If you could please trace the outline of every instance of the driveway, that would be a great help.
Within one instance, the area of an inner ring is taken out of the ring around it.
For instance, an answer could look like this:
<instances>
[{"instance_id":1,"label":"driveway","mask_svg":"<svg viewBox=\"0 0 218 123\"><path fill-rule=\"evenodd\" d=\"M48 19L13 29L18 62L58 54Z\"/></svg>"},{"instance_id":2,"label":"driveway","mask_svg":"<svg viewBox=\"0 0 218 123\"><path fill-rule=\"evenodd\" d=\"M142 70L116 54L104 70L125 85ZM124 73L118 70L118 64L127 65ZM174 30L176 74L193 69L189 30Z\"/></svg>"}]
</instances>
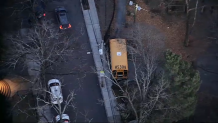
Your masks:
<instances>
[{"instance_id":1,"label":"driveway","mask_svg":"<svg viewBox=\"0 0 218 123\"><path fill-rule=\"evenodd\" d=\"M54 78L60 79L62 81L63 85L62 89L64 98L65 100L70 91L75 91L76 95L73 102L76 108L69 107L65 113L69 114L70 117L73 122L87 122L89 119L92 122L107 122L106 112L104 106L99 103L102 97L98 80L97 75L94 71L95 65L94 67L94 62L92 54L87 54L87 52L91 52L91 48L89 43L89 39L87 34L83 16L80 4L80 0L65 0L61 1L53 1L47 4L47 19L53 19L57 23L54 16L54 11L55 7L60 6L64 6L68 11L68 19L72 26L72 28L66 31L69 35L73 37L70 43L73 47L74 51L68 56L65 56L68 62L59 63L59 64L46 72L53 73L46 76L47 80ZM54 115L58 114L53 110L52 111ZM58 24L57 27L58 29Z\"/></svg>"},{"instance_id":2,"label":"driveway","mask_svg":"<svg viewBox=\"0 0 218 123\"><path fill-rule=\"evenodd\" d=\"M195 114L193 118L195 122L218 122L218 110L217 106L218 98L218 74L217 69L218 71L218 66L217 61L218 61L217 57L218 51L218 46L217 42L213 41L210 45L205 53L197 59L197 67L200 73L201 81L202 83L199 92L198 104L196 109Z\"/></svg>"}]
</instances>

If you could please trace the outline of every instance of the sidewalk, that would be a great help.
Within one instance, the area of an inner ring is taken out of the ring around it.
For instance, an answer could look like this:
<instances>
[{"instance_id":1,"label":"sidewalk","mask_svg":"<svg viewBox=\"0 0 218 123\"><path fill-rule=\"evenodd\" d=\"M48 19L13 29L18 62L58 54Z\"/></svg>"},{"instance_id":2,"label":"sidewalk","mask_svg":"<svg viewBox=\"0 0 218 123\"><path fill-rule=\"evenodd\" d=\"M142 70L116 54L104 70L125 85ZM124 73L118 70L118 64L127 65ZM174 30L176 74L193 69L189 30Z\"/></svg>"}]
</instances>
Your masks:
<instances>
[{"instance_id":1,"label":"sidewalk","mask_svg":"<svg viewBox=\"0 0 218 123\"><path fill-rule=\"evenodd\" d=\"M101 35L99 22L97 13L94 0L89 0L89 8L91 9L85 10L84 9L82 4L82 0L81 3L81 5L85 22L89 38L93 56L97 72L98 73L99 85L102 85L101 88L102 95L104 100L104 104L106 112L108 118L108 122L113 123L117 123L121 122L119 113L116 109L116 106L117 104L111 88L112 84L113 83L104 77L109 75L110 74L103 71L107 71L108 67L108 66L105 61L106 60L104 54L100 55L99 51L101 48L105 49L103 45L102 35ZM100 73L101 71L101 75Z\"/></svg>"}]
</instances>

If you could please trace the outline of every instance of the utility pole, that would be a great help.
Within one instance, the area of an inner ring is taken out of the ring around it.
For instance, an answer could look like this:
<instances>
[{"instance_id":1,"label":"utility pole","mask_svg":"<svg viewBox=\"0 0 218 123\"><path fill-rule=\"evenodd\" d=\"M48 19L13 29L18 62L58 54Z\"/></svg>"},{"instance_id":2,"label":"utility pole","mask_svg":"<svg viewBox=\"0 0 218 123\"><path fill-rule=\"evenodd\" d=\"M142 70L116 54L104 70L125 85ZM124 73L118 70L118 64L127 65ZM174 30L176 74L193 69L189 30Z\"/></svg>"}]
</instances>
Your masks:
<instances>
[{"instance_id":1,"label":"utility pole","mask_svg":"<svg viewBox=\"0 0 218 123\"><path fill-rule=\"evenodd\" d=\"M138 10L139 12L142 8L138 5L139 4L133 3L133 1L130 1L129 4L130 6L134 5L135 8L134 13L134 24L136 21L136 14ZM143 8L143 10L144 10L144 9Z\"/></svg>"},{"instance_id":2,"label":"utility pole","mask_svg":"<svg viewBox=\"0 0 218 123\"><path fill-rule=\"evenodd\" d=\"M134 17L134 24L136 21L136 15L138 7L139 7L137 3L135 6Z\"/></svg>"}]
</instances>

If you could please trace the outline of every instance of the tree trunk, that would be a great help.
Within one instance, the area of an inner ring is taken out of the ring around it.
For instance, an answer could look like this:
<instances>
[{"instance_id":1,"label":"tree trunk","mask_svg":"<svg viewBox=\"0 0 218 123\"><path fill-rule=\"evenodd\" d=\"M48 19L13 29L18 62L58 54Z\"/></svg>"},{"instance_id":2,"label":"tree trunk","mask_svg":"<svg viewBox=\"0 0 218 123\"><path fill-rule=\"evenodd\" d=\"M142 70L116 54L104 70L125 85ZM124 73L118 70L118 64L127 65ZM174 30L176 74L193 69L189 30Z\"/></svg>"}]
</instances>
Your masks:
<instances>
[{"instance_id":1,"label":"tree trunk","mask_svg":"<svg viewBox=\"0 0 218 123\"><path fill-rule=\"evenodd\" d=\"M187 12L186 21L186 31L184 43L184 46L187 47L189 46L189 33L190 35L189 30L189 24L190 14L191 13Z\"/></svg>"}]
</instances>

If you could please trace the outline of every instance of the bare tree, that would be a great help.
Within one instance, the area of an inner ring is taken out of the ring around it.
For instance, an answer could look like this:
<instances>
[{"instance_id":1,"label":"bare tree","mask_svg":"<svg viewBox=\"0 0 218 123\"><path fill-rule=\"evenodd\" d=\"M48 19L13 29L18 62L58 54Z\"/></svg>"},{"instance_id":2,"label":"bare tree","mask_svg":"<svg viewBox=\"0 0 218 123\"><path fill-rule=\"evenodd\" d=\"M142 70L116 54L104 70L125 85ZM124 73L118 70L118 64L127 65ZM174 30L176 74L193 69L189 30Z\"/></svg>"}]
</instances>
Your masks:
<instances>
[{"instance_id":1,"label":"bare tree","mask_svg":"<svg viewBox=\"0 0 218 123\"><path fill-rule=\"evenodd\" d=\"M166 79L164 71L159 63L161 57L164 50L164 44L165 36L159 32L155 27L149 25L139 24L135 24L126 36L127 41L132 43L128 45L129 61L129 67L132 63L134 69L128 72L134 72L133 78L129 78L128 80L122 82L114 80L107 76L106 77L112 81L114 85L119 91L115 93L118 100L124 104L119 108L121 115L127 119L132 116L134 117L135 121L139 123L152 122L162 122L167 119L167 120L171 120L171 115L177 108L170 105L168 103L172 95L168 91L170 82ZM108 70L112 77L113 77L111 70ZM110 65L109 61L107 65Z\"/></svg>"},{"instance_id":2,"label":"bare tree","mask_svg":"<svg viewBox=\"0 0 218 123\"><path fill-rule=\"evenodd\" d=\"M49 122L51 122L51 119L48 118L46 112L43 111L45 110L49 110L47 109L48 107L50 111L50 108L54 109L56 112L60 117L61 123L62 121L62 114L64 114L69 107L72 107L74 109L76 108L74 104L73 105L73 100L74 100L76 93L75 95L74 91L70 91L66 98L63 102L63 104L61 103L59 97L57 100L58 104L56 105L52 103L47 99L43 98L43 96L41 95L36 96L35 105L34 105L29 101L24 99L28 98L29 94L31 94L32 91L24 91L26 92L20 95L18 95L19 99L18 100L13 106L11 110L11 112L12 112L16 111L18 114L21 113L26 115L26 118L31 117L35 117L37 120L39 115L40 116L44 118L44 121ZM45 89L37 89L37 91L43 91L47 93L48 95L53 94ZM25 109L19 106L23 101L26 104ZM35 114L31 113L34 112L35 112ZM42 120L41 122L43 122Z\"/></svg>"},{"instance_id":3,"label":"bare tree","mask_svg":"<svg viewBox=\"0 0 218 123\"><path fill-rule=\"evenodd\" d=\"M197 14L198 6L198 2L200 1L197 0L196 3L195 8L190 9L190 0L186 0L186 32L185 37L184 46L187 46L185 47L189 46L189 37L193 30L194 25L195 25ZM190 20L190 15L191 17L190 12L194 10L195 11L194 16L193 22L191 27L189 26Z\"/></svg>"},{"instance_id":4,"label":"bare tree","mask_svg":"<svg viewBox=\"0 0 218 123\"><path fill-rule=\"evenodd\" d=\"M15 68L18 66L23 66L24 69L26 67L28 63L34 64L40 68L36 70L34 70L39 72L39 77L34 77L37 78L44 79L45 71L48 68L57 63L61 60L65 61L64 57L65 55L73 52L72 48L70 48L70 44L69 43L70 37L65 35L65 33L61 32L49 21L45 21L41 24L36 24L33 28L29 29L25 32L18 32L13 35L11 34L5 36L6 41L7 41L9 46L10 46L9 50L7 52L6 65L10 67ZM44 81L40 81L38 82L42 82ZM21 34L24 33L26 34Z\"/></svg>"},{"instance_id":5,"label":"bare tree","mask_svg":"<svg viewBox=\"0 0 218 123\"><path fill-rule=\"evenodd\" d=\"M64 114L68 107L73 107L74 109L76 108L74 104L73 103L73 99L75 98L75 94L74 91L71 91L67 97L67 98L64 102L63 100L64 106L62 107L60 100L60 98L57 99L58 104L56 105L48 101L46 101L46 100L39 97L35 98L37 99L37 102L42 101L45 105L43 106L49 105L53 108L60 117L60 122L62 123L63 121L62 122L63 118L62 120L62 114ZM51 94L52 94L51 92L44 90L46 92L50 95ZM38 109L42 107L38 105L35 107L38 108Z\"/></svg>"},{"instance_id":6,"label":"bare tree","mask_svg":"<svg viewBox=\"0 0 218 123\"><path fill-rule=\"evenodd\" d=\"M210 19L208 20L210 23L209 28L208 26L208 30L210 30L208 36L207 34L208 37L207 38L212 41L215 41L217 44L218 35L217 37L218 28L217 30L218 24L217 19L218 21L218 16L216 15L214 16L210 16Z\"/></svg>"},{"instance_id":7,"label":"bare tree","mask_svg":"<svg viewBox=\"0 0 218 123\"><path fill-rule=\"evenodd\" d=\"M186 7L187 5L186 10L186 31L185 35L184 46L187 46L185 47L189 46L189 37L192 33L197 19L197 13L199 9L201 9L201 13L203 13L207 6L208 7L210 8L211 15L213 12L215 7L217 7L217 5L204 5L199 7L199 0L196 0L195 6L194 8L190 8L190 4L191 0L186 0ZM190 24L191 22L190 20L192 19L191 16L192 15L191 12L194 11L192 24ZM208 21L210 21L209 19Z\"/></svg>"},{"instance_id":8,"label":"bare tree","mask_svg":"<svg viewBox=\"0 0 218 123\"><path fill-rule=\"evenodd\" d=\"M75 108L72 102L75 95L74 92L70 92L70 93L67 97L66 101L64 101L64 106L60 104L56 105L51 104L50 102L46 100L46 93L49 94L49 92L42 88L46 88L45 79L46 70L61 62L65 62L68 55L72 54L73 51L76 50L75 47L71 47L71 42L78 40L79 37L72 37L68 35L63 31L59 31L57 27L49 20L45 20L40 23L36 22L31 29L27 29L26 31L22 31L16 32L12 34L6 34L5 39L10 49L7 52L7 56L5 57L6 61L5 65L11 68L20 68L25 69L30 66L36 66L30 72L36 71L30 76L34 76L29 80L28 80L31 84L31 88L28 93L36 92L32 95L34 100L36 96L37 105L33 106L28 102L29 108L25 111L16 107L28 96L25 93L24 96L20 97L19 101L15 104L13 109L17 108L20 113L25 113L27 117L31 115L27 112L30 110L40 110L47 106L52 107L62 118L62 114L66 111L66 109L70 106ZM34 8L35 0L33 0L33 3L28 7L33 10ZM79 26L82 36L84 33L84 28ZM37 103L42 102L46 104L42 106ZM38 112L38 114L46 118L44 114L39 114L43 112ZM85 48L84 45L80 48ZM78 77L81 79L83 77Z\"/></svg>"},{"instance_id":9,"label":"bare tree","mask_svg":"<svg viewBox=\"0 0 218 123\"><path fill-rule=\"evenodd\" d=\"M9 7L13 9L13 11L11 15L9 16L14 17L16 17L17 21L21 21L21 29L23 25L23 20L22 15L24 12L26 16L27 15L29 19L28 20L29 24L32 23L37 22L38 20L36 16L36 13L39 6L41 6L46 5L44 4L48 1L44 0L25 0L21 1L16 1L15 5L13 7Z\"/></svg>"},{"instance_id":10,"label":"bare tree","mask_svg":"<svg viewBox=\"0 0 218 123\"><path fill-rule=\"evenodd\" d=\"M49 95L53 94L51 92L46 90L47 89L40 88L36 89L35 87L36 91L44 91L39 93L36 97L36 98L31 98L34 99L35 104L34 104L28 99L31 95L34 97L36 96L32 95L32 91L30 90L23 92L16 93L18 98L16 103L14 103L12 108L10 111L12 112L10 113L15 112L18 114L23 114L27 117L26 118L32 117L30 118L40 119L39 123L40 122L45 123L45 122L50 123L57 123L50 117L49 116L48 112L46 112L47 110L54 109L56 113L56 117L58 114L60 117L60 122L62 123L64 119L62 118L62 114L66 114L66 110L70 110L75 113L76 116L72 119L69 119L73 122L78 122L77 120L78 116L84 117L84 121L82 122L91 122L92 120L92 118L88 118L88 110L83 111L79 111L75 110L77 109L75 102L74 104L74 100L76 97L76 95L74 91L70 91L65 100L64 98L62 103L61 104L59 97L57 100L57 104L53 104L48 98L49 97L45 98L41 95L39 94L44 92ZM23 105L20 103L24 103L25 105L24 109L23 107L19 105Z\"/></svg>"}]
</instances>

